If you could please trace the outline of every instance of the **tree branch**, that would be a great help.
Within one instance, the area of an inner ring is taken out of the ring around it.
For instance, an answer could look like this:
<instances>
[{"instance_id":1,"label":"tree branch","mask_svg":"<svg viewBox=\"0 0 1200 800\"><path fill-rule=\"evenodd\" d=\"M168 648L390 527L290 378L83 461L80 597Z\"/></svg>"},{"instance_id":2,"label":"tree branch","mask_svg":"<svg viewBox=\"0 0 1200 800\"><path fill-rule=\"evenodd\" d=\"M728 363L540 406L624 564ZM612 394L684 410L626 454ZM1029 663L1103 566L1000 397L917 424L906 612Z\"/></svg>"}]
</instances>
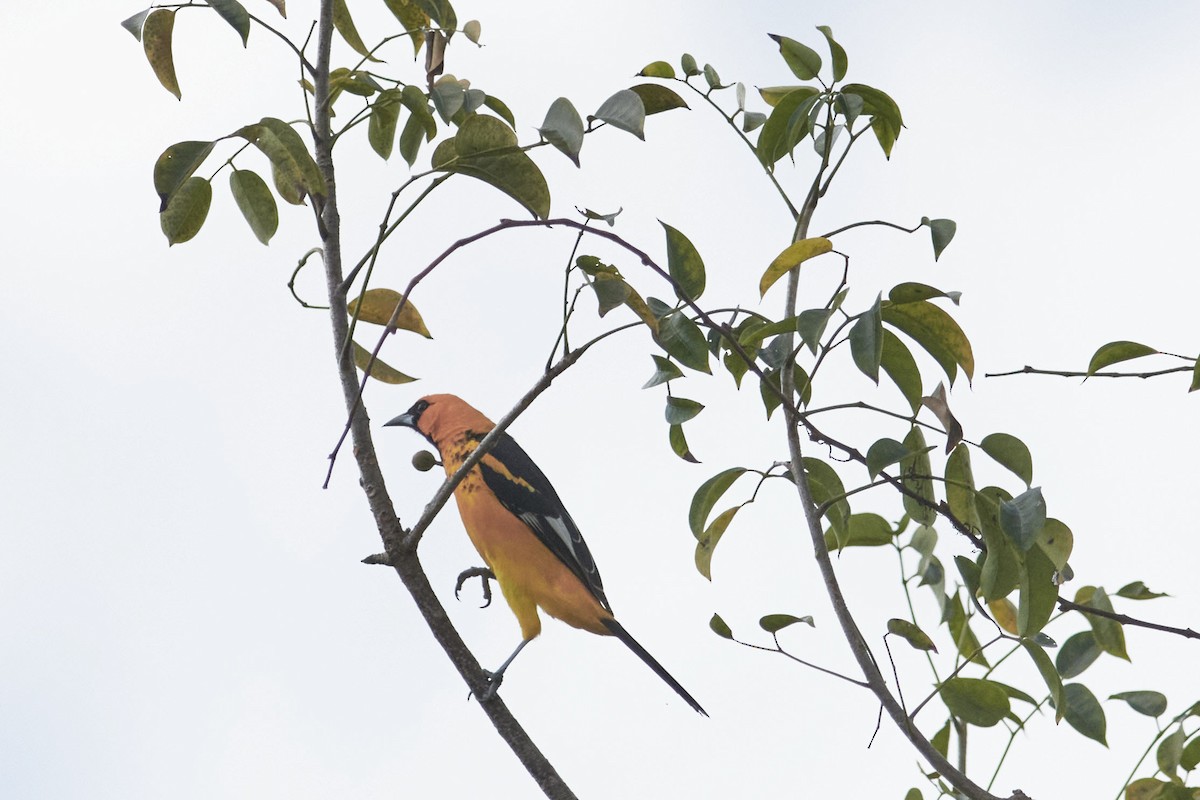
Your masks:
<instances>
[{"instance_id":1,"label":"tree branch","mask_svg":"<svg viewBox=\"0 0 1200 800\"><path fill-rule=\"evenodd\" d=\"M314 77L316 109L314 131L316 161L326 184L326 195L320 203L327 288L330 298L330 315L338 373L350 419L350 428L363 489L389 558L433 634L477 698L488 688L485 674L452 625L424 573L414 548L406 546L406 538L397 518L374 449L367 415L361 405L355 366L343 348L348 331L342 270L340 226L329 114L329 75L333 0L322 0L320 7L317 63ZM497 696L480 704L498 731L546 795L552 798L575 798L573 793Z\"/></svg>"},{"instance_id":2,"label":"tree branch","mask_svg":"<svg viewBox=\"0 0 1200 800\"><path fill-rule=\"evenodd\" d=\"M1180 636L1184 638L1200 639L1200 633L1190 628L1180 628L1147 621L1116 612L1112 612L1084 605L1059 597L1057 601L1058 607L1065 611L1073 610L1085 614L1101 617L1132 626L1145 628Z\"/></svg>"},{"instance_id":3,"label":"tree branch","mask_svg":"<svg viewBox=\"0 0 1200 800\"><path fill-rule=\"evenodd\" d=\"M1080 377L1085 379L1094 377L1115 378L1134 378L1147 379L1167 374L1183 372L1194 372L1195 364L1139 373L1111 372L1097 372L1089 374L1088 372L1048 370L1036 368L1027 365L1020 369L997 373L985 373L985 378L1004 377L1022 374L1029 374L1046 375L1062 377Z\"/></svg>"}]
</instances>

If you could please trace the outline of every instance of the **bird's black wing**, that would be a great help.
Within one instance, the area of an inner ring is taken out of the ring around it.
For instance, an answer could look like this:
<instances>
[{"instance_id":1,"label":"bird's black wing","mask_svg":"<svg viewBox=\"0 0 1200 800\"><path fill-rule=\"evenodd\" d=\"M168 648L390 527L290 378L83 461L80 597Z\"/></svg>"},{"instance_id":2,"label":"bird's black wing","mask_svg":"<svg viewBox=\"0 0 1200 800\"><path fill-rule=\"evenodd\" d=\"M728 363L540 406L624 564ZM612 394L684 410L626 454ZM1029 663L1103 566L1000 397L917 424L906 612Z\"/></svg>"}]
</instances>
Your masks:
<instances>
[{"instance_id":1,"label":"bird's black wing","mask_svg":"<svg viewBox=\"0 0 1200 800\"><path fill-rule=\"evenodd\" d=\"M480 462L479 467L486 484L506 509L527 524L542 543L580 579L606 610L612 612L604 593L601 578L593 558L578 528L545 475L511 436L504 432L496 445Z\"/></svg>"}]
</instances>

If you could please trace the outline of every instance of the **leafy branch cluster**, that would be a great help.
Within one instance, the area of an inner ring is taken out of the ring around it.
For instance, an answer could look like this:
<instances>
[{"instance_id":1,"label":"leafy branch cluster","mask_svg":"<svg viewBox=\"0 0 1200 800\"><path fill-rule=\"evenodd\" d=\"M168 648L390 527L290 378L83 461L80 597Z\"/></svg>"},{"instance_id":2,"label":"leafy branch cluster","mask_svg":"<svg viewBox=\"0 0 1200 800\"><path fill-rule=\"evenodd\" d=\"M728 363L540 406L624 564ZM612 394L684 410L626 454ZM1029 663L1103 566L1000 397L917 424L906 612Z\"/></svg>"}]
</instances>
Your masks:
<instances>
[{"instance_id":1,"label":"leafy branch cluster","mask_svg":"<svg viewBox=\"0 0 1200 800\"><path fill-rule=\"evenodd\" d=\"M306 41L297 43L234 0L156 6L126 20L162 86L181 97L172 55L173 24L179 11L207 8L221 16L247 44L254 23L282 42L299 66L304 117L295 123L267 117L215 138L174 143L159 156L153 173L162 229L170 244L186 242L202 229L212 202L212 180L228 167L231 195L255 236L266 245L278 229L279 205L311 205L326 273L339 376L349 412L345 428L387 553L373 561L394 567L452 661L476 694L487 684L479 665L449 623L416 558L420 536L458 482L511 422L592 347L623 331L644 327L655 342L654 371L645 388L664 386L668 445L681 460L697 462L684 431L706 408L678 391L690 374L724 370L738 391L748 383L759 392L767 420L782 411L784 457L724 469L699 485L687 515L698 571L711 581L715 549L767 481L783 480L798 492L797 531L808 531L829 597L862 677L840 676L870 691L929 765L929 789L935 794L991 799L991 786L1018 734L1046 708L1081 734L1104 744L1107 718L1094 692L1075 679L1102 655L1128 660L1123 624L1169 629L1115 612L1112 596L1136 602L1161 597L1135 580L1111 595L1100 586L1084 586L1065 599L1075 534L1050 515L1041 488L1033 485L1033 455L1020 439L1002 431L968 441L942 383L927 392L935 368L948 386L976 371L971 341L953 317L961 295L913 280L878 288L853 279L852 258L838 246L846 233L865 224L930 233L935 261L955 237L953 220L924 217L912 227L879 220L854 222L814 237L811 220L853 148L868 132L889 159L905 125L898 105L884 90L847 81L849 58L828 27L820 26L830 60L796 39L771 35L796 83L758 89L763 109L752 109L743 83L724 83L714 67L685 54L676 66L657 60L640 71L646 81L614 93L585 119L567 97L551 102L535 142L520 144L514 115L502 100L445 71L446 46L457 34L478 45L481 24L459 21L448 0L384 0L400 27L368 47L343 0L325 0ZM461 249L492 235L524 228L568 228L578 233L565 268L561 326L543 376L442 488L412 528L400 527L375 456L362 400L370 378L392 385L415 380L378 357L390 332L430 333L412 298L422 280ZM644 138L645 117L688 106L679 92L689 92L723 118L750 153L793 220L788 245L761 271L754 296L704 305L708 268L684 231L663 222L665 264L611 230L617 215L583 211L581 219L551 218L551 188L530 153L549 145L579 166L585 136L607 126ZM463 176L486 183L514 200L533 220L507 220L457 240L399 291L370 285L387 241L412 212L445 184ZM344 271L333 156L335 146L365 122L367 146L385 161L398 151L410 171L392 194L374 236L351 269ZM861 622L852 614L832 564L831 553L870 546L894 550L905 607L888 621ZM1200 760L1199 703L1163 723L1152 741L1158 772L1123 787L1127 798L1197 796L1186 784ZM889 681L863 627L927 652L929 693L909 709L894 667ZM480 703L549 797L574 796L497 696ZM986 788L966 773L969 730L1005 726L1009 742ZM896 387L900 404L817 402L835 386L845 367ZM579 299L590 288L601 317L626 308L632 319L572 347L570 337ZM895 437L846 442L817 425L832 417L873 416L896 428ZM379 54L396 41L408 41L426 61L412 81L389 73ZM773 646L742 642L829 673L790 654L779 633L812 617L772 613L759 622ZM1159 692L1138 689L1110 697L1161 721L1169 704ZM1120 341L1098 351L1087 373L1158 351ZM1011 488L976 485L971 457L986 457L1012 474ZM1021 652L1042 679L1036 688L1019 689L1000 667ZM800 272L830 269L839 280L827 297L800 293ZM816 166L795 194L779 168L785 160L802 164L809 150ZM851 505L892 490L894 519ZM372 350L353 338L359 321L384 326ZM1067 618L1085 621L1059 645L1046 628ZM965 540L978 555L947 558L946 532ZM921 616L911 587L928 587L938 613ZM353 55L344 66L332 66L334 31ZM916 716L935 698L945 714L919 726ZM256 152L267 160L271 183L245 163ZM206 177L198 173L224 142L230 150ZM710 625L719 636L738 641L724 619L714 614ZM774 314L747 309L781 293ZM657 299L645 288L650 281L670 289L671 300ZM424 146L432 145L428 169L412 171ZM754 484L735 501L726 499L746 475ZM580 250L585 239L615 250ZM985 643L976 632L981 624L995 631ZM939 641L954 661L936 661ZM284 0L269 0L283 16Z\"/></svg>"}]
</instances>

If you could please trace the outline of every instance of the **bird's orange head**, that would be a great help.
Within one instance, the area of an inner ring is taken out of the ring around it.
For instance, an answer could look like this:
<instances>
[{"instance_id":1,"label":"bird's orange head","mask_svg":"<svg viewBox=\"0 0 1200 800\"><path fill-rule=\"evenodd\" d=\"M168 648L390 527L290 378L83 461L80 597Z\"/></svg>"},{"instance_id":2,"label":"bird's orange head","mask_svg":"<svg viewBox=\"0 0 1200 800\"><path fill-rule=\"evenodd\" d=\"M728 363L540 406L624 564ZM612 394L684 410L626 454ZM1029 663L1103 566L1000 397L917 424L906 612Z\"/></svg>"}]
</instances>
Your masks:
<instances>
[{"instance_id":1,"label":"bird's orange head","mask_svg":"<svg viewBox=\"0 0 1200 800\"><path fill-rule=\"evenodd\" d=\"M445 394L436 394L422 397L406 412L386 422L384 426L403 426L412 428L422 434L435 446L459 437L466 432L485 434L494 427L494 423L480 412L455 395Z\"/></svg>"}]
</instances>

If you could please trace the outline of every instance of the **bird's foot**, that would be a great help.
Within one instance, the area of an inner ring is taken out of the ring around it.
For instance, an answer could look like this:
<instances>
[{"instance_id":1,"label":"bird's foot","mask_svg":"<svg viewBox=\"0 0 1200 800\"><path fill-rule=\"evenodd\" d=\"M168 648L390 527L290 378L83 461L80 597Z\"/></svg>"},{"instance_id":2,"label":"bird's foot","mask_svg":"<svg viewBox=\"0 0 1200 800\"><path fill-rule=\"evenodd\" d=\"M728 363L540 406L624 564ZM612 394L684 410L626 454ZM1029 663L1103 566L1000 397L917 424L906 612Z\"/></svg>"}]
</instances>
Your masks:
<instances>
[{"instance_id":1,"label":"bird's foot","mask_svg":"<svg viewBox=\"0 0 1200 800\"><path fill-rule=\"evenodd\" d=\"M481 578L482 586L482 591L484 602L481 608L485 608L489 606L492 600L492 592L489 580L495 580L495 576L491 569L486 567L473 567L462 571L458 576L455 586L455 593L456 599L459 599L459 594L466 581L473 577L477 577Z\"/></svg>"}]
</instances>

